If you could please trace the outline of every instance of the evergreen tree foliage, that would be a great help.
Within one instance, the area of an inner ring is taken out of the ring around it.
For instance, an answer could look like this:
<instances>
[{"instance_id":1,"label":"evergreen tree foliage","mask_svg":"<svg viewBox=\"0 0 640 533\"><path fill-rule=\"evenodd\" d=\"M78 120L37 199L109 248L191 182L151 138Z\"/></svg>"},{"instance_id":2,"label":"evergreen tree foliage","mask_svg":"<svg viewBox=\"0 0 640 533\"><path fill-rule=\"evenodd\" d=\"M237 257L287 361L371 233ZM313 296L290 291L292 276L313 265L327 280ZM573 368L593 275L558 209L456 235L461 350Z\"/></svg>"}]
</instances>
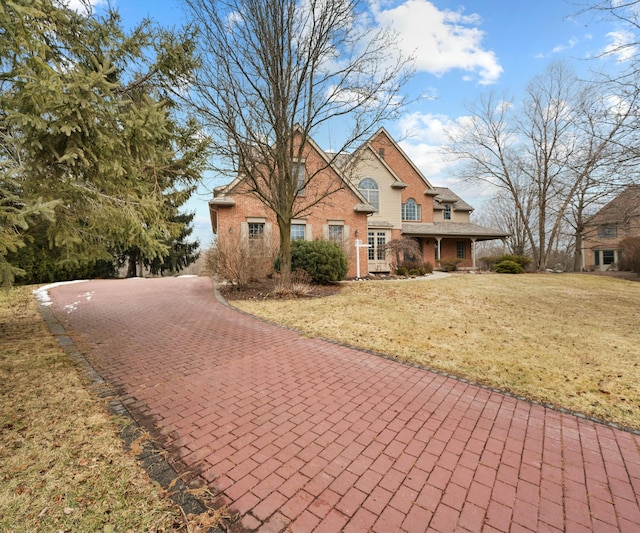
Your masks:
<instances>
[{"instance_id":1,"label":"evergreen tree foliage","mask_svg":"<svg viewBox=\"0 0 640 533\"><path fill-rule=\"evenodd\" d=\"M142 256L150 261L169 255L172 241L184 232L184 220L177 219L174 207L185 204L203 170L206 143L193 119L179 122L179 112L170 97L194 65L190 34L178 35L154 28L145 20L128 35L123 31L118 13L110 9L102 18L78 13L50 0L6 0L0 7L0 137L0 280L10 283L17 270L8 261L8 255L25 245L25 232L33 223L47 221L44 233L50 249L58 250L63 266L93 264L100 260L112 260L114 250L139 249Z\"/></svg>"}]
</instances>

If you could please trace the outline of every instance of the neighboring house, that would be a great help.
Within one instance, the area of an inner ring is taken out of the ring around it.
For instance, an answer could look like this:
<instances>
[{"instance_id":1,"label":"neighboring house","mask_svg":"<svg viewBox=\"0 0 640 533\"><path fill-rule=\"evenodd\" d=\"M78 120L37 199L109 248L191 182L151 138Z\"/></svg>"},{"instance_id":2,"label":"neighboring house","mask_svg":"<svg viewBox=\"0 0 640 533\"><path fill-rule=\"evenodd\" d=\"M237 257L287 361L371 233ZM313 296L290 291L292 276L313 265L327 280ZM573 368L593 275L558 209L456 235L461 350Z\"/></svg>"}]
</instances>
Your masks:
<instances>
[{"instance_id":1,"label":"neighboring house","mask_svg":"<svg viewBox=\"0 0 640 533\"><path fill-rule=\"evenodd\" d=\"M624 238L633 236L640 237L640 185L634 185L628 187L620 194L612 200L586 221L582 235L582 269L600 271L617 270L620 260L620 243Z\"/></svg>"},{"instance_id":2,"label":"neighboring house","mask_svg":"<svg viewBox=\"0 0 640 533\"><path fill-rule=\"evenodd\" d=\"M311 141L304 161L306 168L324 168L315 187L320 191L340 182L341 188L315 205L309 215L293 222L291 238L318 239L331 239L342 244L349 260L348 277L365 276L369 273L392 272L394 259L386 247L390 241L404 237L413 238L418 243L423 261L430 262L437 268L440 260L458 258L460 268L475 268L474 244L479 241L506 238L508 233L470 223L469 216L473 208L447 188L433 187L386 131L382 128L353 154L332 158ZM214 198L209 202L213 232L218 235L238 231L248 240L259 238L278 243L278 235L274 215L256 198L244 192L242 176L229 184L214 190ZM309 188L304 191L306 199L314 192Z\"/></svg>"}]
</instances>

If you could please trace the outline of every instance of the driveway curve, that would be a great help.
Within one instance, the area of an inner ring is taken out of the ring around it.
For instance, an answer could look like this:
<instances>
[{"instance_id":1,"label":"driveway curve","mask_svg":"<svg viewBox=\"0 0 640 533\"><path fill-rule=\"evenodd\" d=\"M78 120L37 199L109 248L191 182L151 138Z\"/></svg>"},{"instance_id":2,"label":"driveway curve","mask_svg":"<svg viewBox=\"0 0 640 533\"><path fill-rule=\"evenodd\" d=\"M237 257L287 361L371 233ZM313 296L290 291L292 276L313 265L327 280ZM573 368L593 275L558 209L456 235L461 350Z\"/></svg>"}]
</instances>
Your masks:
<instances>
[{"instance_id":1,"label":"driveway curve","mask_svg":"<svg viewBox=\"0 0 640 533\"><path fill-rule=\"evenodd\" d=\"M448 377L318 339L260 321L217 302L208 278L166 278L93 281L56 287L50 291L54 313L100 375L116 390L123 404L141 424L151 425L178 471L193 471L240 517L239 526L251 530L282 532L415 532L640 531L640 437L586 419L555 411Z\"/></svg>"}]
</instances>

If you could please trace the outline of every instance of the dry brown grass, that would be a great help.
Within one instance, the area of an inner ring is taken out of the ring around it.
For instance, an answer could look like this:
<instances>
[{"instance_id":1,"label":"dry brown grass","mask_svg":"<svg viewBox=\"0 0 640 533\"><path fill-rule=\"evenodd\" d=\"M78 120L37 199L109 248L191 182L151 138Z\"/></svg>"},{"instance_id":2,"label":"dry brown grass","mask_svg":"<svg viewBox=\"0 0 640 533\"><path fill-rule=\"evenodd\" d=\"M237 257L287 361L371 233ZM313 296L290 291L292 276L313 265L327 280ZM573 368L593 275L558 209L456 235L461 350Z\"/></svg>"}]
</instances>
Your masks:
<instances>
[{"instance_id":1,"label":"dry brown grass","mask_svg":"<svg viewBox=\"0 0 640 533\"><path fill-rule=\"evenodd\" d=\"M265 301L249 300L233 302L240 309L309 334L335 340L450 373L521 396L634 428L640 427L640 282L577 274L483 275L466 274L438 280L367 282L347 283L339 294L327 298Z\"/></svg>"},{"instance_id":2,"label":"dry brown grass","mask_svg":"<svg viewBox=\"0 0 640 533\"><path fill-rule=\"evenodd\" d=\"M109 416L103 407L81 381L77 371L64 354L40 317L30 286L0 291L0 531L169 531L175 528L184 529L184 520L178 507L162 497L160 487L154 484L137 463L133 455L125 452L119 434L119 420Z\"/></svg>"}]
</instances>

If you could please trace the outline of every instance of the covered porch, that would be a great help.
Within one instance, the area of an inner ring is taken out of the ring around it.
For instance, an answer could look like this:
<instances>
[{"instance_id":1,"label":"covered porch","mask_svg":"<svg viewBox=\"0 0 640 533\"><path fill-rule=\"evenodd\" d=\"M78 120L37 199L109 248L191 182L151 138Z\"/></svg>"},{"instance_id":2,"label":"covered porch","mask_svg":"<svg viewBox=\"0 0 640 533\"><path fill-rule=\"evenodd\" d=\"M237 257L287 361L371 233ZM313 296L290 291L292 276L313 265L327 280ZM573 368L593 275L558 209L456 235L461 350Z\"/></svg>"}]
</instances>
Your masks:
<instances>
[{"instance_id":1,"label":"covered porch","mask_svg":"<svg viewBox=\"0 0 640 533\"><path fill-rule=\"evenodd\" d=\"M471 223L447 222L435 222L433 223L403 223L402 228L402 235L406 237L415 238L425 242L433 241L433 256L435 264L444 259L460 259L466 263L463 267L477 269L475 247L476 242L499 239L506 245L506 238L511 234Z\"/></svg>"}]
</instances>

